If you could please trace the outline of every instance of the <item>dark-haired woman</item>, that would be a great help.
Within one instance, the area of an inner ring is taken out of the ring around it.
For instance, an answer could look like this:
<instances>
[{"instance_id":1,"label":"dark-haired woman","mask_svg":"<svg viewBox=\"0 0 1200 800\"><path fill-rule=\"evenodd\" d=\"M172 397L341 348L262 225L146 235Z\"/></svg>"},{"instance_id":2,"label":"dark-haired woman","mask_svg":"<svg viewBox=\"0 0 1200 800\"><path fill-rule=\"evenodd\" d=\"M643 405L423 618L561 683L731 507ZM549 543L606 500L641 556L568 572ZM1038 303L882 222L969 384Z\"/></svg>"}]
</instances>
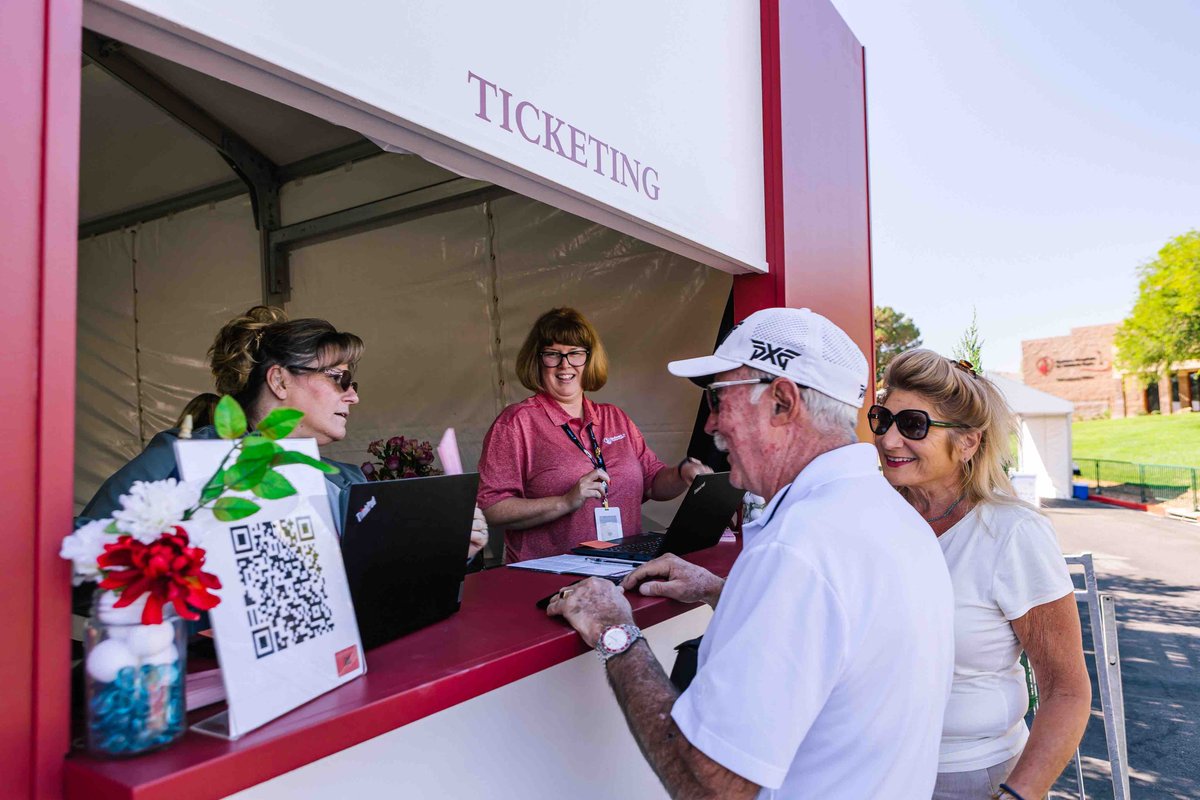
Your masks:
<instances>
[{"instance_id":1,"label":"dark-haired woman","mask_svg":"<svg viewBox=\"0 0 1200 800\"><path fill-rule=\"evenodd\" d=\"M597 331L581 314L572 308L556 308L542 315L532 327L517 356L517 375L523 385L536 394L503 410L486 434L479 464L480 482L478 501L490 526L506 528L505 561L518 561L564 553L581 542L599 539L613 528L598 529L618 508L621 536L641 533L641 505L646 499L665 500L679 496L697 475L712 470L690 458L673 468L659 461L630 417L616 405L595 403L583 394L601 389L607 381L608 359Z\"/></svg>"},{"instance_id":2,"label":"dark-haired woman","mask_svg":"<svg viewBox=\"0 0 1200 800\"><path fill-rule=\"evenodd\" d=\"M976 800L1044 797L1078 746L1090 712L1090 682L1085 666L1074 589L1049 520L1035 508L1018 500L1004 469L1016 420L996 386L965 362L954 362L928 350L912 350L895 357L885 372L881 405L871 406L868 417L886 479L924 516L947 560L955 595L955 670L944 722L934 800ZM1024 650L1038 680L1040 705L1030 732L1024 721L1028 700L1024 672L1019 660Z\"/></svg>"},{"instance_id":3,"label":"dark-haired woman","mask_svg":"<svg viewBox=\"0 0 1200 800\"><path fill-rule=\"evenodd\" d=\"M345 438L351 408L360 401L352 374L365 348L359 336L338 330L324 319L288 319L284 310L259 305L223 325L208 353L218 394L233 396L245 411L251 427L277 407L291 407L305 413L291 437L315 439L320 447ZM135 481L150 481L179 476L173 450L179 431L174 429L155 435L144 451L106 480L82 512L81 519L108 518L119 506L119 499ZM344 518L351 484L367 481L359 467L325 458L339 472L325 475L326 485L335 512L335 526ZM487 541L486 528L478 523L472 532L469 556L473 556ZM218 438L213 426L196 427L193 439Z\"/></svg>"}]
</instances>

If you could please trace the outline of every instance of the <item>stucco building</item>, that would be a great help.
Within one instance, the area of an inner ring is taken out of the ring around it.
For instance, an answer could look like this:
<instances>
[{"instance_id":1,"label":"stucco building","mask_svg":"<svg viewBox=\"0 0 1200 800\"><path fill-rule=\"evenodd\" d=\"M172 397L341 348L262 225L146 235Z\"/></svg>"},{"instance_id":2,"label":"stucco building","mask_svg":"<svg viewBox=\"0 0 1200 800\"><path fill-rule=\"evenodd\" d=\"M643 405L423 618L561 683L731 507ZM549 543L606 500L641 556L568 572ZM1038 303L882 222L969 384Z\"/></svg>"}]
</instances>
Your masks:
<instances>
[{"instance_id":1,"label":"stucco building","mask_svg":"<svg viewBox=\"0 0 1200 800\"><path fill-rule=\"evenodd\" d=\"M1071 328L1069 335L1022 341L1022 378L1026 384L1074 403L1076 419L1107 416L1122 417L1156 412L1169 413L1200 411L1200 361L1186 361L1173 365L1168 376L1156 380L1121 372L1116 366L1114 338L1118 323Z\"/></svg>"}]
</instances>

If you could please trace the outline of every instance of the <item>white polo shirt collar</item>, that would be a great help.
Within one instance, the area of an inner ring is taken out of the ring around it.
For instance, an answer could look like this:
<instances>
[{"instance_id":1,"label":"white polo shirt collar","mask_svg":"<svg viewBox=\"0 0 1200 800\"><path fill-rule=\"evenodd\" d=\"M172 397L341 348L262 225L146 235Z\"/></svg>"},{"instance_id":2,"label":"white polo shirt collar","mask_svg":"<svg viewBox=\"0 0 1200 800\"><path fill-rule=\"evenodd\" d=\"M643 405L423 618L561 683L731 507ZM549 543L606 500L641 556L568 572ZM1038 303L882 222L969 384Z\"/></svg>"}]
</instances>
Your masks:
<instances>
[{"instance_id":1,"label":"white polo shirt collar","mask_svg":"<svg viewBox=\"0 0 1200 800\"><path fill-rule=\"evenodd\" d=\"M816 488L831 481L851 477L878 474L879 468L877 451L873 445L865 443L855 443L828 451L817 456L797 475L795 479L772 497L759 517L743 526L743 548L751 546L757 534L768 526L785 501L794 503L804 498Z\"/></svg>"}]
</instances>

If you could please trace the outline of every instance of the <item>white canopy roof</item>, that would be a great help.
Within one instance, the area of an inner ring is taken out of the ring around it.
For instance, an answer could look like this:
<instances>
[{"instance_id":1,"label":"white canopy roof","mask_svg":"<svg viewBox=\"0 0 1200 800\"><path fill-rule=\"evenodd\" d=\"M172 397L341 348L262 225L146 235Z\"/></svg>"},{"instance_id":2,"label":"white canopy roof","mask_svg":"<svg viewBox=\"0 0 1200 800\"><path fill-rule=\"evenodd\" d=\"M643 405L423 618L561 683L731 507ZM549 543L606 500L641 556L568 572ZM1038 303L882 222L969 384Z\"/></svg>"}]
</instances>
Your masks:
<instances>
[{"instance_id":1,"label":"white canopy roof","mask_svg":"<svg viewBox=\"0 0 1200 800\"><path fill-rule=\"evenodd\" d=\"M1071 416L1075 408L1072 403L1014 380L995 373L988 373L987 377L1001 390L1013 411L1021 417L1040 416Z\"/></svg>"}]
</instances>

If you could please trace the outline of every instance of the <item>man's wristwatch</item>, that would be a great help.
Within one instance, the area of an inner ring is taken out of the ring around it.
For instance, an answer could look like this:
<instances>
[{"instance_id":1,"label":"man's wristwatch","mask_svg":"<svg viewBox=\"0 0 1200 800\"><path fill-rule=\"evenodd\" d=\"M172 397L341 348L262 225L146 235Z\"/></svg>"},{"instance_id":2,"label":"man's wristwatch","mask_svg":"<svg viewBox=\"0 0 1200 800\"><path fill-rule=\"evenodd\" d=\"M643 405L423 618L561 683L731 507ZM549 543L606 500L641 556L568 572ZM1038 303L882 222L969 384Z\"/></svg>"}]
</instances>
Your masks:
<instances>
[{"instance_id":1,"label":"man's wristwatch","mask_svg":"<svg viewBox=\"0 0 1200 800\"><path fill-rule=\"evenodd\" d=\"M606 627L601 633L597 641L595 648L601 661L607 663L609 659L627 651L639 638L643 638L642 633L637 626L630 624L620 624Z\"/></svg>"}]
</instances>

